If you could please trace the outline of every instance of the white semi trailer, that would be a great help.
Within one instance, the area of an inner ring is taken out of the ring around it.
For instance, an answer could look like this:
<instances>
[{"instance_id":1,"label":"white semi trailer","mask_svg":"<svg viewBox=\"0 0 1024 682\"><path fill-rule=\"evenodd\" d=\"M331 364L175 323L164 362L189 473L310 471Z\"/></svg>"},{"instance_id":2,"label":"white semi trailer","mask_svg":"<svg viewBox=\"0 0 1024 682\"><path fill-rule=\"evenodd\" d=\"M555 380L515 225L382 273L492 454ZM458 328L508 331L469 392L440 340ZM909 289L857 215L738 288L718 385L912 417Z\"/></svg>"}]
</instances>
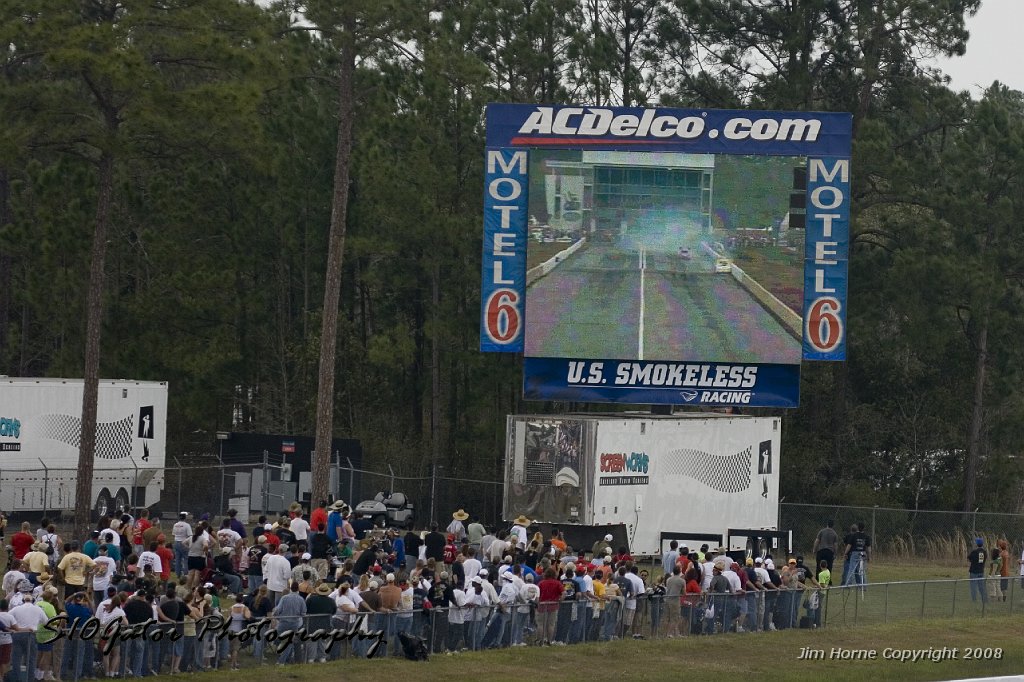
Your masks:
<instances>
[{"instance_id":1,"label":"white semi trailer","mask_svg":"<svg viewBox=\"0 0 1024 682\"><path fill-rule=\"evenodd\" d=\"M83 383L82 379L45 379L0 377L0 509L8 513L38 512L57 513L74 508L79 461ZM163 487L166 446L167 383L124 380L101 380L99 384L94 471L90 500L97 513L104 514L124 506L150 506L158 502Z\"/></svg>"},{"instance_id":2,"label":"white semi trailer","mask_svg":"<svg viewBox=\"0 0 1024 682\"><path fill-rule=\"evenodd\" d=\"M522 514L538 525L559 527L572 547L589 549L592 543L611 532L616 546L626 546L634 555L659 555L673 538L695 551L701 544L727 547L730 552L762 553L791 546L789 534L778 528L779 486L780 418L704 414L670 415L518 415L508 417L504 517L509 522Z\"/></svg>"}]
</instances>

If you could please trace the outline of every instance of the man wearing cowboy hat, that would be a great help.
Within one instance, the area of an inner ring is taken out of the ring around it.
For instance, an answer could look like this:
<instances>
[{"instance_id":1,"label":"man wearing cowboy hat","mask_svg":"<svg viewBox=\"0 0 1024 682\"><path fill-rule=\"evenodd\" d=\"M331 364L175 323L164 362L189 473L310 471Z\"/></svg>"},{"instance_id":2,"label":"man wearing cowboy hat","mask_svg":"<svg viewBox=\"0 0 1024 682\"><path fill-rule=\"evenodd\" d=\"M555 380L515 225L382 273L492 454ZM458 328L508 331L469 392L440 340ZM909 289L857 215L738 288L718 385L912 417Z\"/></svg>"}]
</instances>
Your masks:
<instances>
[{"instance_id":1,"label":"man wearing cowboy hat","mask_svg":"<svg viewBox=\"0 0 1024 682\"><path fill-rule=\"evenodd\" d=\"M39 541L31 545L31 550L24 555L22 562L25 569L25 575L31 582L36 583L38 575L49 569L49 557L45 552L45 545Z\"/></svg>"},{"instance_id":2,"label":"man wearing cowboy hat","mask_svg":"<svg viewBox=\"0 0 1024 682\"><path fill-rule=\"evenodd\" d=\"M348 506L341 500L336 500L333 504L328 507L328 512L326 533L332 543L337 543L341 536L341 528L344 522L343 513L348 511Z\"/></svg>"},{"instance_id":3,"label":"man wearing cowboy hat","mask_svg":"<svg viewBox=\"0 0 1024 682\"><path fill-rule=\"evenodd\" d=\"M528 539L527 529L530 524L530 520L521 514L514 520L514 524L511 530L511 539L515 544L521 550L525 549Z\"/></svg>"},{"instance_id":4,"label":"man wearing cowboy hat","mask_svg":"<svg viewBox=\"0 0 1024 682\"><path fill-rule=\"evenodd\" d=\"M461 545L465 539L467 534L463 522L470 517L464 510L460 508L453 515L453 520L446 529L447 533L454 536L455 545Z\"/></svg>"},{"instance_id":5,"label":"man wearing cowboy hat","mask_svg":"<svg viewBox=\"0 0 1024 682\"><path fill-rule=\"evenodd\" d=\"M337 609L336 601L328 596L332 590L331 586L327 583L320 583L313 592L306 597L306 611L308 618L306 626L308 633L313 633L321 630L326 632L331 629L330 619ZM329 639L321 639L317 641L310 641L306 643L305 661L310 662L325 662L327 658L327 646L330 641Z\"/></svg>"},{"instance_id":6,"label":"man wearing cowboy hat","mask_svg":"<svg viewBox=\"0 0 1024 682\"><path fill-rule=\"evenodd\" d=\"M309 538L310 525L304 516L301 506L296 510L291 511L293 514L289 528L294 534L297 542L308 542Z\"/></svg>"}]
</instances>

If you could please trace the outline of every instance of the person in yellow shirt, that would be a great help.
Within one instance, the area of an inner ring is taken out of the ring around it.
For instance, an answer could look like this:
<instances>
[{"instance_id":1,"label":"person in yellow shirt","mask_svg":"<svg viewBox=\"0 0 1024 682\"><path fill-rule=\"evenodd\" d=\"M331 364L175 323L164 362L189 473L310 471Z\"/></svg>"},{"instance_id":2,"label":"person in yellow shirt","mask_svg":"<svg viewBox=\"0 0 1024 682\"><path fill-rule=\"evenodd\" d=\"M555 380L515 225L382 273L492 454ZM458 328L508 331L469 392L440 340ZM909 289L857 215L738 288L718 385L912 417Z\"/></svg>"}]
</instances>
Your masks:
<instances>
[{"instance_id":1,"label":"person in yellow shirt","mask_svg":"<svg viewBox=\"0 0 1024 682\"><path fill-rule=\"evenodd\" d=\"M604 571L601 569L594 570L594 566L591 565L593 584L593 588L594 600L592 601L593 619L591 629L588 633L589 641L596 641L600 636L602 624L601 618L603 609L606 590L603 578Z\"/></svg>"},{"instance_id":2,"label":"person in yellow shirt","mask_svg":"<svg viewBox=\"0 0 1024 682\"><path fill-rule=\"evenodd\" d=\"M49 557L45 552L46 545L37 542L31 545L31 551L24 555L23 562L26 567L26 577L34 583L38 583L37 577L41 574L48 571L49 567Z\"/></svg>"},{"instance_id":3,"label":"person in yellow shirt","mask_svg":"<svg viewBox=\"0 0 1024 682\"><path fill-rule=\"evenodd\" d=\"M65 584L65 599L77 592L85 590L87 575L96 565L92 558L80 552L79 542L71 542L71 551L64 555L57 567Z\"/></svg>"}]
</instances>

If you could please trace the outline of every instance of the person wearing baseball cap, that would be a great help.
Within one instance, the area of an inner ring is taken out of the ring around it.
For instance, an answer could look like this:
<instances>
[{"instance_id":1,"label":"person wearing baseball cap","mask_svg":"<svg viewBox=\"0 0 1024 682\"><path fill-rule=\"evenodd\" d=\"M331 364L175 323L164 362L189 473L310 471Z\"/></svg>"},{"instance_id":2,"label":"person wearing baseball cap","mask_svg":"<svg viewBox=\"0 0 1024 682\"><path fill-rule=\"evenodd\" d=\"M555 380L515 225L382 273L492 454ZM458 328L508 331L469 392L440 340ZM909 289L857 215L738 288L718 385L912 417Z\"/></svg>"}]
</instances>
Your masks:
<instances>
[{"instance_id":1,"label":"person wearing baseball cap","mask_svg":"<svg viewBox=\"0 0 1024 682\"><path fill-rule=\"evenodd\" d=\"M968 562L970 593L972 602L977 601L977 594L979 594L982 602L987 604L987 593L984 581L984 575L985 565L989 555L984 547L984 540L980 537L975 538L975 547L969 554L967 558ZM844 586L848 580L844 570Z\"/></svg>"},{"instance_id":2,"label":"person wearing baseball cap","mask_svg":"<svg viewBox=\"0 0 1024 682\"><path fill-rule=\"evenodd\" d=\"M607 534L593 544L592 549L592 557L599 557L603 555L606 549L610 549L613 538L612 534Z\"/></svg>"}]
</instances>

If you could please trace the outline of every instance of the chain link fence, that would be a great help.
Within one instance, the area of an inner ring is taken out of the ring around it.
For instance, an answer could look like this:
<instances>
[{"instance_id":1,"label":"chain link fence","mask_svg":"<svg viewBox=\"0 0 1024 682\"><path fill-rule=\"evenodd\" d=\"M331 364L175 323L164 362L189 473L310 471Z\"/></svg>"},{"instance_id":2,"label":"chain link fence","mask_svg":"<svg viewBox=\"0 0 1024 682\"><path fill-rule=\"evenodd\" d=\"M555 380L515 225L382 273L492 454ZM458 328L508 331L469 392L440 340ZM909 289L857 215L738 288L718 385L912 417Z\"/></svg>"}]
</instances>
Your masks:
<instances>
[{"instance_id":1,"label":"chain link fence","mask_svg":"<svg viewBox=\"0 0 1024 682\"><path fill-rule=\"evenodd\" d=\"M297 664L357 657L373 658L434 655L449 652L555 644L570 645L630 638L655 640L673 637L712 636L722 633L750 633L797 628L829 629L929 619L950 620L1007 616L1020 612L1023 591L1011 581L1002 594L999 580L979 580L972 591L967 579L876 584L843 588L772 590L740 594L708 593L671 597L649 592L631 600L617 597L595 601L580 599L537 603L536 596L524 599L525 588L503 593L497 606L481 591L464 605L358 613L341 611L284 619L277 623L254 614L267 612L273 602L274 592L263 603L247 600L251 617L229 632L227 608L206 610L206 615L171 624L124 625L125 632L138 633L117 643L118 658L104 655L103 644L88 627L66 631L56 645L53 668L63 680L76 681L109 671L123 678L170 672L189 672L249 668L270 662ZM32 679L37 660L35 633L15 633L13 664L16 674L24 668L25 679ZM899 649L889 649L891 659L902 655Z\"/></svg>"},{"instance_id":2,"label":"chain link fence","mask_svg":"<svg viewBox=\"0 0 1024 682\"><path fill-rule=\"evenodd\" d=\"M214 453L174 457L162 469L133 461L119 468L102 461L94 471L93 506L96 517L123 507L148 507L164 518L174 518L182 509L198 516L220 517L230 508L238 509L240 517L280 514L295 500L309 507L310 472L293 471L281 455L263 454L245 463L223 463ZM999 538L1009 538L1012 544L1024 537L1024 514L911 510L880 507L861 507L782 502L779 506L779 528L793 531L794 550L809 554L818 531L831 521L841 538L853 524L862 523L873 540L874 555L887 559L920 558L941 561L966 556L976 536L984 538L986 547L992 547ZM405 475L388 466L388 472L358 468L336 457L330 466L330 489L335 499L343 499L354 508L360 501L371 500L380 492L403 492L412 507L410 519L415 528L427 528L432 520L446 526L452 512L461 508L490 526L502 524L503 482L468 476L452 476L440 468L437 476ZM31 470L0 470L0 510L28 518L43 516L70 521L78 470L49 468L42 461L40 468Z\"/></svg>"},{"instance_id":3,"label":"chain link fence","mask_svg":"<svg viewBox=\"0 0 1024 682\"><path fill-rule=\"evenodd\" d=\"M797 503L781 503L779 512L781 528L793 530L794 549L810 554L817 533L831 520L841 539L853 524L864 523L866 531L872 539L874 556L894 559L919 558L940 561L963 558L974 545L974 537L984 537L986 547L994 547L997 539L1006 538L1014 542L1024 538L1024 515L983 512L923 511L876 507L833 506Z\"/></svg>"}]
</instances>

